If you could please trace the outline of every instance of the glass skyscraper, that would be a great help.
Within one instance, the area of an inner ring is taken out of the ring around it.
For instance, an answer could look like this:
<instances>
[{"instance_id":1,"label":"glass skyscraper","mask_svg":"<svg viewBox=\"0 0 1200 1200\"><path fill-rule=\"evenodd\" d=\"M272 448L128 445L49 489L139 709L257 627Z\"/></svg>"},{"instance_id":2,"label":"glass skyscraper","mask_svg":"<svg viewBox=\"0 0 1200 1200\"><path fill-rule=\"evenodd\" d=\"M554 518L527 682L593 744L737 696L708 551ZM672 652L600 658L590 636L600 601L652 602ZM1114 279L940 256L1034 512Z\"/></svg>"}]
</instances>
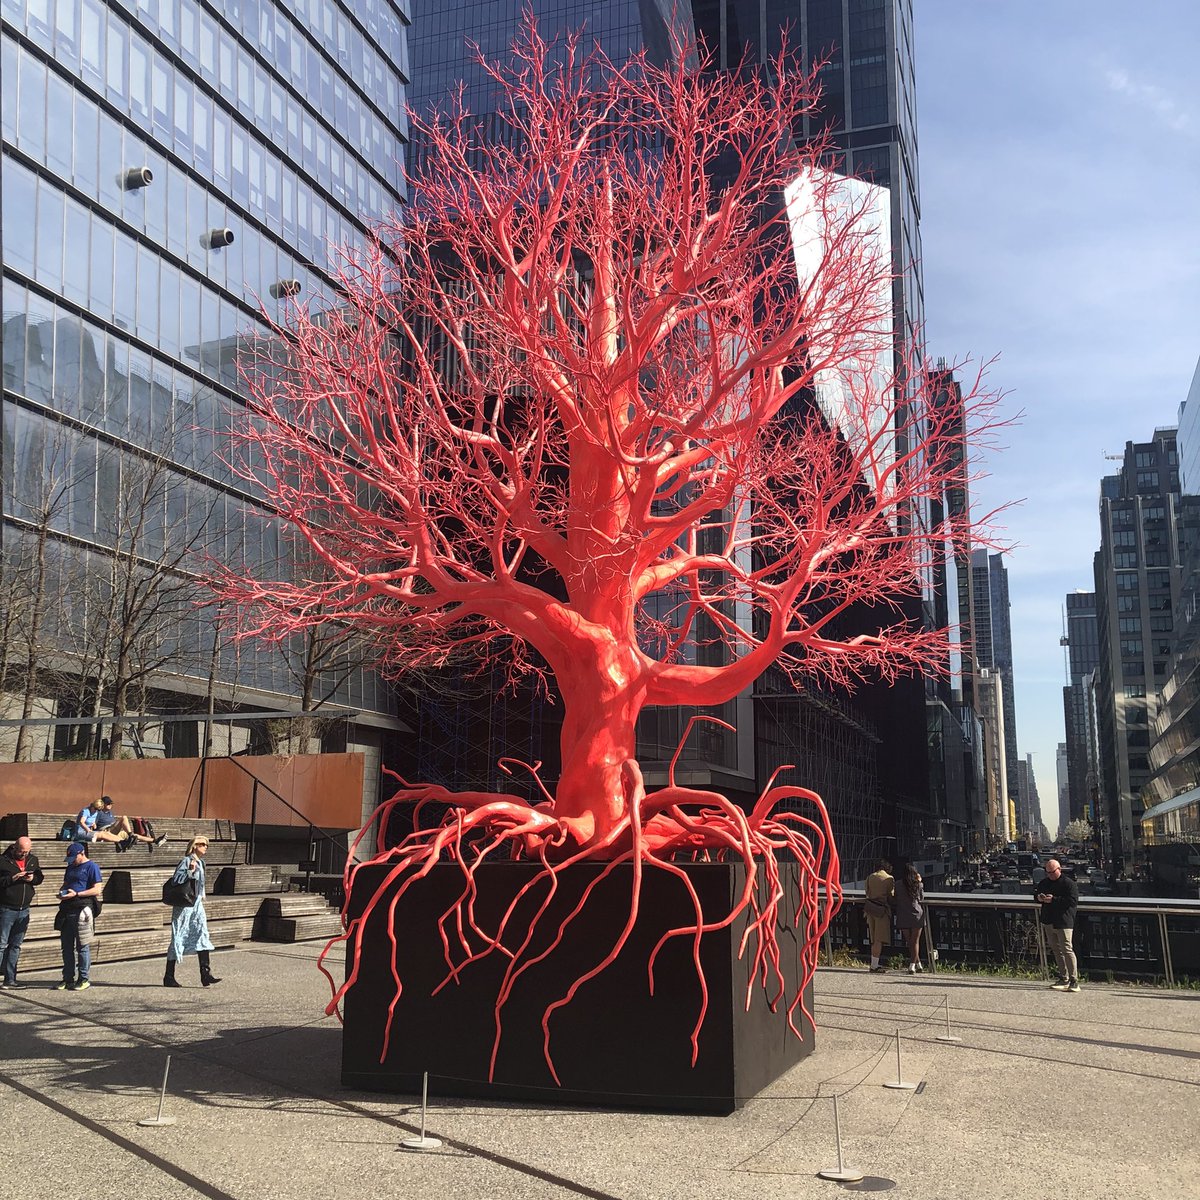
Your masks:
<instances>
[{"instance_id":1,"label":"glass skyscraper","mask_svg":"<svg viewBox=\"0 0 1200 1200\"><path fill-rule=\"evenodd\" d=\"M269 571L282 553L277 528L255 517L255 487L228 466L229 432L244 402L243 372L256 369L250 347L290 300L332 302L339 246L362 246L371 220L403 201L408 7L401 0L2 0L3 161L3 550L10 577L37 540L49 547L44 638L56 632L63 655L56 678L88 670L79 636L104 590L89 587L125 556L178 582L203 575L205 556ZM154 635L157 668L141 679L163 702L207 691L258 708L294 709L297 686L282 656L267 647L223 643L216 656L203 609L181 606L172 627ZM372 672L360 669L341 681L333 700L391 723L388 690ZM53 688L42 687L40 713L57 703Z\"/></svg>"}]
</instances>

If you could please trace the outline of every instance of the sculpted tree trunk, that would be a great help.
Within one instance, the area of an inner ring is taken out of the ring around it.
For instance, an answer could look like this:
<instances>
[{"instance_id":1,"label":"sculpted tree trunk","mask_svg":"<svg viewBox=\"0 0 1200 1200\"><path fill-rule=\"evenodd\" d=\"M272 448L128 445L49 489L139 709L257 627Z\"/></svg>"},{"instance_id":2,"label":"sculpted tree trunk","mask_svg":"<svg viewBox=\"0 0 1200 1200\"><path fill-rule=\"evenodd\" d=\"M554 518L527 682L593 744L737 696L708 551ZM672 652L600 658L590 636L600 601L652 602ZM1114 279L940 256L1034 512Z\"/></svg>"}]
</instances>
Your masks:
<instances>
[{"instance_id":1,"label":"sculpted tree trunk","mask_svg":"<svg viewBox=\"0 0 1200 1200\"><path fill-rule=\"evenodd\" d=\"M248 633L276 638L331 622L369 631L397 673L468 652L518 673L550 672L564 700L561 780L533 806L517 795L404 784L386 806L447 804L445 820L377 853L404 891L445 858L462 864L464 894L448 918L447 978L491 953L508 959L496 1024L531 930L475 928L468 906L474 871L492 854L533 858L551 878L583 859L634 865L630 923L638 913L640 873L701 855L743 859L751 882L736 908L751 911L755 979L777 981L778 854L801 865L806 973L840 898L838 860L819 796L770 780L749 813L719 794L675 785L647 793L636 757L635 726L644 707L723 704L771 668L837 683L945 667L948 635L904 623L893 599L920 593L920 569L965 528L913 520L914 509L962 478L961 412L926 405L921 371L893 360L891 245L874 216L881 192L822 170L827 145L797 145L792 133L816 103L815 81L784 60L767 73L738 77L582 56L578 39L548 48L530 27L494 79L505 99L497 133L481 140L475 118L457 108L415 129L426 147L406 211L385 217L375 249L344 271L342 308L313 315L298 309L266 353L274 361L255 389L254 420L242 429L248 472L324 570L273 581L227 574L220 587ZM834 634L842 613L875 610L878 633L845 639ZM988 424L988 400L972 393L963 405L976 437ZM622 951L631 923L612 948L600 948L601 969ZM701 640L721 642L721 654L696 653ZM329 1008L357 979L357 963ZM700 937L700 925L670 935Z\"/></svg>"}]
</instances>

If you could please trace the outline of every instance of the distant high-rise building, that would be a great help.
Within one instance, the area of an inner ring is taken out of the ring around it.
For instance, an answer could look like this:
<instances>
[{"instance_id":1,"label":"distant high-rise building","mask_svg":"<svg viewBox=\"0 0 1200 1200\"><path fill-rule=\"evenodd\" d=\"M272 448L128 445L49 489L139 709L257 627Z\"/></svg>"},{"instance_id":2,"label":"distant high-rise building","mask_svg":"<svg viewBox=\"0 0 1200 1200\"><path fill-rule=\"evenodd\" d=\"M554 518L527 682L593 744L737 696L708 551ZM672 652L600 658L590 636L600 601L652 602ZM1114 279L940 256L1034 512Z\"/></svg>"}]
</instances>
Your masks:
<instances>
[{"instance_id":1,"label":"distant high-rise building","mask_svg":"<svg viewBox=\"0 0 1200 1200\"><path fill-rule=\"evenodd\" d=\"M1025 799L1020 792L1020 775L1016 728L1008 574L1001 554L980 549L972 552L971 563L974 644L978 665L997 674L1003 679L1003 744L1006 763L1008 798L1014 809L1017 828L1029 828L1032 819Z\"/></svg>"},{"instance_id":2,"label":"distant high-rise building","mask_svg":"<svg viewBox=\"0 0 1200 1200\"><path fill-rule=\"evenodd\" d=\"M1068 753L1066 742L1059 742L1056 748L1057 818L1056 838L1061 838L1064 829L1071 819L1070 805Z\"/></svg>"},{"instance_id":3,"label":"distant high-rise building","mask_svg":"<svg viewBox=\"0 0 1200 1200\"><path fill-rule=\"evenodd\" d=\"M978 710L983 732L985 771L988 807L988 829L992 842L1007 842L1015 836L1016 828L1009 793L1004 722L1004 679L1000 672L984 667L978 672Z\"/></svg>"},{"instance_id":4,"label":"distant high-rise building","mask_svg":"<svg viewBox=\"0 0 1200 1200\"><path fill-rule=\"evenodd\" d=\"M1153 773L1148 790L1151 803L1163 803L1200 786L1200 759L1196 731L1200 713L1200 533L1196 528L1200 513L1200 368L1198 364L1186 401L1180 407L1177 446L1180 469L1180 513L1182 565L1179 594L1173 611L1174 633L1172 652L1152 729L1150 764Z\"/></svg>"},{"instance_id":5,"label":"distant high-rise building","mask_svg":"<svg viewBox=\"0 0 1200 1200\"><path fill-rule=\"evenodd\" d=\"M1150 441L1126 443L1121 472L1102 481L1100 506L1101 546L1093 561L1100 656L1095 680L1100 744L1102 805L1099 819L1107 823L1114 858L1129 866L1140 850L1141 815L1147 804L1145 789L1149 783L1151 734L1174 643L1174 610L1180 594L1183 537L1175 427L1157 429Z\"/></svg>"},{"instance_id":6,"label":"distant high-rise building","mask_svg":"<svg viewBox=\"0 0 1200 1200\"><path fill-rule=\"evenodd\" d=\"M959 734L953 744L961 756L962 772L951 771L948 761L942 772L946 778L946 836L962 844L978 845L987 828L987 800L976 701L978 661L973 642L975 625L969 528L970 505L964 404L960 385L943 360L929 373L933 385L931 403L944 419L949 453L957 464L956 478L946 489L944 495L930 501L933 527L946 526L951 532L933 564L933 623L938 627L955 631L947 681L927 697L931 732L956 720ZM951 780L962 780L958 788L950 786Z\"/></svg>"},{"instance_id":7,"label":"distant high-rise building","mask_svg":"<svg viewBox=\"0 0 1200 1200\"><path fill-rule=\"evenodd\" d=\"M1026 798L1024 809L1026 824L1021 828L1021 832L1030 834L1035 838L1039 837L1044 824L1041 813L1040 798L1034 771L1032 754L1027 754L1020 761L1023 765L1021 772L1023 793Z\"/></svg>"},{"instance_id":8,"label":"distant high-rise building","mask_svg":"<svg viewBox=\"0 0 1200 1200\"><path fill-rule=\"evenodd\" d=\"M1063 691L1070 813L1069 820L1083 818L1088 804L1093 803L1100 781L1089 768L1089 739L1091 735L1088 722L1087 678L1097 669L1100 654L1095 592L1076 591L1065 595L1064 638L1067 644L1068 682Z\"/></svg>"}]
</instances>

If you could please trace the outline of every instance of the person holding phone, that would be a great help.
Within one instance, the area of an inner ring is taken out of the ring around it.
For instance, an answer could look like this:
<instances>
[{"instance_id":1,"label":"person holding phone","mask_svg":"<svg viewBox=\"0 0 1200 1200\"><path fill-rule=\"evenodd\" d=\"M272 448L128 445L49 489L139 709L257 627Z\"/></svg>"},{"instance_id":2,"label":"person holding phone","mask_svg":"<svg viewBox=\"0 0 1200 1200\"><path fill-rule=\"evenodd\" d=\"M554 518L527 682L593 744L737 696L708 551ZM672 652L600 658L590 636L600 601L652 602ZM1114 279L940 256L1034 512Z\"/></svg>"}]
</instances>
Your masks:
<instances>
[{"instance_id":1,"label":"person holding phone","mask_svg":"<svg viewBox=\"0 0 1200 1200\"><path fill-rule=\"evenodd\" d=\"M17 978L17 967L21 947L29 925L30 911L36 889L43 881L44 875L37 857L33 852L31 838L21 835L0 858L0 987L22 987Z\"/></svg>"},{"instance_id":2,"label":"person holding phone","mask_svg":"<svg viewBox=\"0 0 1200 1200\"><path fill-rule=\"evenodd\" d=\"M68 848L63 885L59 892L60 903L54 924L60 935L63 960L63 976L57 990L85 990L90 987L90 953L94 931L92 899L101 895L102 875L99 866L88 858L86 844L74 841Z\"/></svg>"},{"instance_id":3,"label":"person holding phone","mask_svg":"<svg viewBox=\"0 0 1200 1200\"><path fill-rule=\"evenodd\" d=\"M1035 898L1041 905L1040 921L1043 926L1047 943L1054 954L1060 977L1051 985L1054 990L1076 993L1080 991L1077 960L1073 947L1073 927L1079 900L1078 886L1074 880L1063 873L1059 861L1052 859L1045 863L1045 877L1036 885Z\"/></svg>"}]
</instances>

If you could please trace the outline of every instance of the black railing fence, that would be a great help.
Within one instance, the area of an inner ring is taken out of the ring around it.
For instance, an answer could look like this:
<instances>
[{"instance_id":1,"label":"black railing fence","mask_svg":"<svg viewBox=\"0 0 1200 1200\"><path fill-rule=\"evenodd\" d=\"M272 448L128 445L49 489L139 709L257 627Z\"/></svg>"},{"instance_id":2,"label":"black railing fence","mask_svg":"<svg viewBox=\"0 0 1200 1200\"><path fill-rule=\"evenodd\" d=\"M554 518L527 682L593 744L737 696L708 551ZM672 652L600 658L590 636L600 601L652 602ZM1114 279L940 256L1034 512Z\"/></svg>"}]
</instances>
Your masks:
<instances>
[{"instance_id":1,"label":"black railing fence","mask_svg":"<svg viewBox=\"0 0 1200 1200\"><path fill-rule=\"evenodd\" d=\"M1088 897L1080 902L1073 940L1082 975L1093 977L1166 982L1200 981L1200 901ZM1040 905L1030 898L1007 895L988 897L950 893L927 893L925 900L925 931L923 955L934 971L939 964L996 965L1047 972L1051 968L1039 916ZM845 889L843 906L831 925L825 948L858 952L868 948L861 889ZM893 939L893 953L902 953L903 939L897 932ZM930 961L929 948L937 949L937 960Z\"/></svg>"},{"instance_id":2,"label":"black railing fence","mask_svg":"<svg viewBox=\"0 0 1200 1200\"><path fill-rule=\"evenodd\" d=\"M280 805L305 823L307 835L306 859L299 865L305 876L304 891L311 891L313 874L341 876L348 856L344 835L334 835L315 825L308 816L247 769L236 757L230 756L221 760L233 764L251 779L251 803L250 820L245 832L247 847L247 864L256 862L256 846L262 826L275 826L280 822L271 819L271 806ZM201 764L200 814L203 808L206 760Z\"/></svg>"}]
</instances>

